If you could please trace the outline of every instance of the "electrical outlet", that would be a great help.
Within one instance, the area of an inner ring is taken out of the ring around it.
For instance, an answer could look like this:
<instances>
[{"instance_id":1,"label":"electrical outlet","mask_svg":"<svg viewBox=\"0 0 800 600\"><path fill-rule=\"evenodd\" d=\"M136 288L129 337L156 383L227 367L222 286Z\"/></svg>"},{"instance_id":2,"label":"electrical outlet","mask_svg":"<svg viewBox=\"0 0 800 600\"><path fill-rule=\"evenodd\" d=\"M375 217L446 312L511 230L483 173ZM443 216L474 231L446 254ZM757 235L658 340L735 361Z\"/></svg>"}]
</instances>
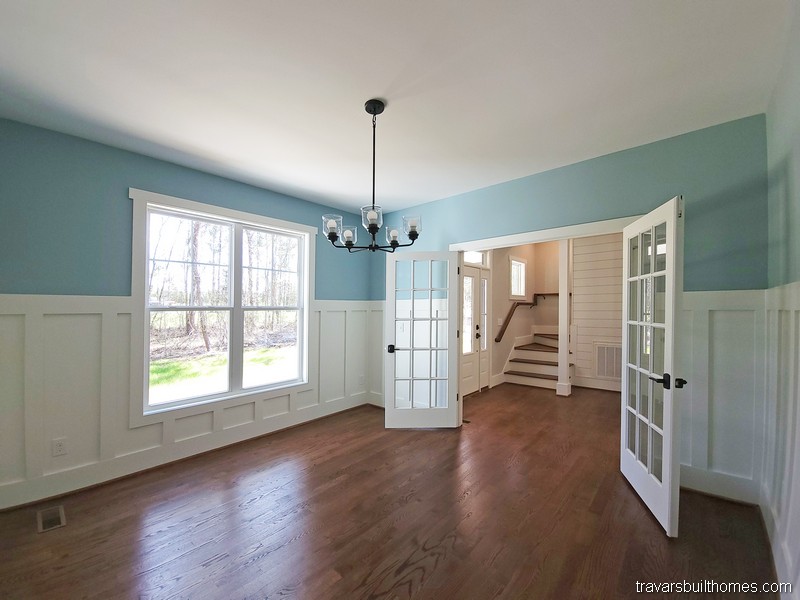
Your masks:
<instances>
[{"instance_id":1,"label":"electrical outlet","mask_svg":"<svg viewBox=\"0 0 800 600\"><path fill-rule=\"evenodd\" d=\"M53 457L65 455L67 454L67 442L66 438L56 438L51 440L51 453Z\"/></svg>"},{"instance_id":2,"label":"electrical outlet","mask_svg":"<svg viewBox=\"0 0 800 600\"><path fill-rule=\"evenodd\" d=\"M502 326L503 320L502 318L498 318L497 321L497 325L498 327Z\"/></svg>"},{"instance_id":3,"label":"electrical outlet","mask_svg":"<svg viewBox=\"0 0 800 600\"><path fill-rule=\"evenodd\" d=\"M365 383L365 376L364 374L360 374L358 378L358 384L360 385L364 385Z\"/></svg>"}]
</instances>

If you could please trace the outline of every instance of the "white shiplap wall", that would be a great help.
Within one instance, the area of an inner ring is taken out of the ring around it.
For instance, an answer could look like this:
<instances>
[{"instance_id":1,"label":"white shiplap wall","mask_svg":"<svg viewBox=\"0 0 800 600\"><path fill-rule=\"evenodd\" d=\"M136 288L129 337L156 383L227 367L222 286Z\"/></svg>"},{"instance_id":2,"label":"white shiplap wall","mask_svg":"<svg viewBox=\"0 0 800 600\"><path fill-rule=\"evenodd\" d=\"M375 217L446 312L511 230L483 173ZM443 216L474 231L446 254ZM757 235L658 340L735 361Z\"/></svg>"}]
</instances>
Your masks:
<instances>
[{"instance_id":1,"label":"white shiplap wall","mask_svg":"<svg viewBox=\"0 0 800 600\"><path fill-rule=\"evenodd\" d=\"M621 346L622 323L622 234L609 234L575 239L572 243L572 330L574 337L574 375L571 383L579 386L620 391L620 379L597 377L596 364L596 344Z\"/></svg>"},{"instance_id":2,"label":"white shiplap wall","mask_svg":"<svg viewBox=\"0 0 800 600\"><path fill-rule=\"evenodd\" d=\"M382 404L381 368L375 368L375 361L381 359L382 325L383 302L315 301L311 305L309 339L309 383L207 405L163 413L143 424L132 424L130 390L132 301L130 297L97 297L0 295L0 444L0 509L60 494L301 423L365 403ZM67 438L68 455L52 457L51 439Z\"/></svg>"}]
</instances>

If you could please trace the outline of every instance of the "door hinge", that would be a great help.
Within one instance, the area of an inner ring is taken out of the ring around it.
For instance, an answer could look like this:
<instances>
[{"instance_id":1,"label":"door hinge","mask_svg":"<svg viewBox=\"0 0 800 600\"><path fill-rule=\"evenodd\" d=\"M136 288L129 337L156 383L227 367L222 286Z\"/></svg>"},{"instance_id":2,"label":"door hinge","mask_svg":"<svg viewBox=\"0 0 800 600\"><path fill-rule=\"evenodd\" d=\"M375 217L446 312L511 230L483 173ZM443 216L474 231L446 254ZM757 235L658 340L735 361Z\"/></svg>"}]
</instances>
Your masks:
<instances>
[{"instance_id":1,"label":"door hinge","mask_svg":"<svg viewBox=\"0 0 800 600\"><path fill-rule=\"evenodd\" d=\"M460 338L460 330L457 330L457 338Z\"/></svg>"},{"instance_id":2,"label":"door hinge","mask_svg":"<svg viewBox=\"0 0 800 600\"><path fill-rule=\"evenodd\" d=\"M460 267L457 267L457 274L460 275Z\"/></svg>"},{"instance_id":3,"label":"door hinge","mask_svg":"<svg viewBox=\"0 0 800 600\"><path fill-rule=\"evenodd\" d=\"M456 401L459 402L459 394L457 394L456 397Z\"/></svg>"}]
</instances>

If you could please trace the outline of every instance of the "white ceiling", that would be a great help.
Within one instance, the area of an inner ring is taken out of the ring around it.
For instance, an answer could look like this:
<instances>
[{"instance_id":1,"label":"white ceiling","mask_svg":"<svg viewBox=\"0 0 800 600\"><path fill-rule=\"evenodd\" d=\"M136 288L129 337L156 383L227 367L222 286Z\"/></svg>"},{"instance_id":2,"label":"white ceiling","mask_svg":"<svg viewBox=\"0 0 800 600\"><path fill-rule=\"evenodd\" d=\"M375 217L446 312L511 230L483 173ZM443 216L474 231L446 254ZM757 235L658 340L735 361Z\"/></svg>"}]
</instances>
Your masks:
<instances>
[{"instance_id":1,"label":"white ceiling","mask_svg":"<svg viewBox=\"0 0 800 600\"><path fill-rule=\"evenodd\" d=\"M59 130L319 202L352 209L368 203L371 187L371 126L362 104L371 97L386 98L387 110L378 119L377 203L393 211L764 111L780 65L792 13L791 0L483 0L272 0L77 0L65 1L0 0L0 116Z\"/></svg>"}]
</instances>

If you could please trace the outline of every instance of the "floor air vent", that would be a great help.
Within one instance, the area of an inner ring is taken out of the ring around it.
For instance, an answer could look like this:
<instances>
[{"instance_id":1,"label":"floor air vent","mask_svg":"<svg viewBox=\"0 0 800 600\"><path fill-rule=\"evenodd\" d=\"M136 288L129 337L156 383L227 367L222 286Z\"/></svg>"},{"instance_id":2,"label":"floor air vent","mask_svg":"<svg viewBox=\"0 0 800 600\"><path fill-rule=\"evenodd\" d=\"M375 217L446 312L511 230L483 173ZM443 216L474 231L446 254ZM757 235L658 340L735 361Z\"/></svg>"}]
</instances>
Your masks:
<instances>
[{"instance_id":1,"label":"floor air vent","mask_svg":"<svg viewBox=\"0 0 800 600\"><path fill-rule=\"evenodd\" d=\"M45 532L57 528L61 527L66 525L65 513L62 505L57 506L37 511L37 528L39 533Z\"/></svg>"}]
</instances>

